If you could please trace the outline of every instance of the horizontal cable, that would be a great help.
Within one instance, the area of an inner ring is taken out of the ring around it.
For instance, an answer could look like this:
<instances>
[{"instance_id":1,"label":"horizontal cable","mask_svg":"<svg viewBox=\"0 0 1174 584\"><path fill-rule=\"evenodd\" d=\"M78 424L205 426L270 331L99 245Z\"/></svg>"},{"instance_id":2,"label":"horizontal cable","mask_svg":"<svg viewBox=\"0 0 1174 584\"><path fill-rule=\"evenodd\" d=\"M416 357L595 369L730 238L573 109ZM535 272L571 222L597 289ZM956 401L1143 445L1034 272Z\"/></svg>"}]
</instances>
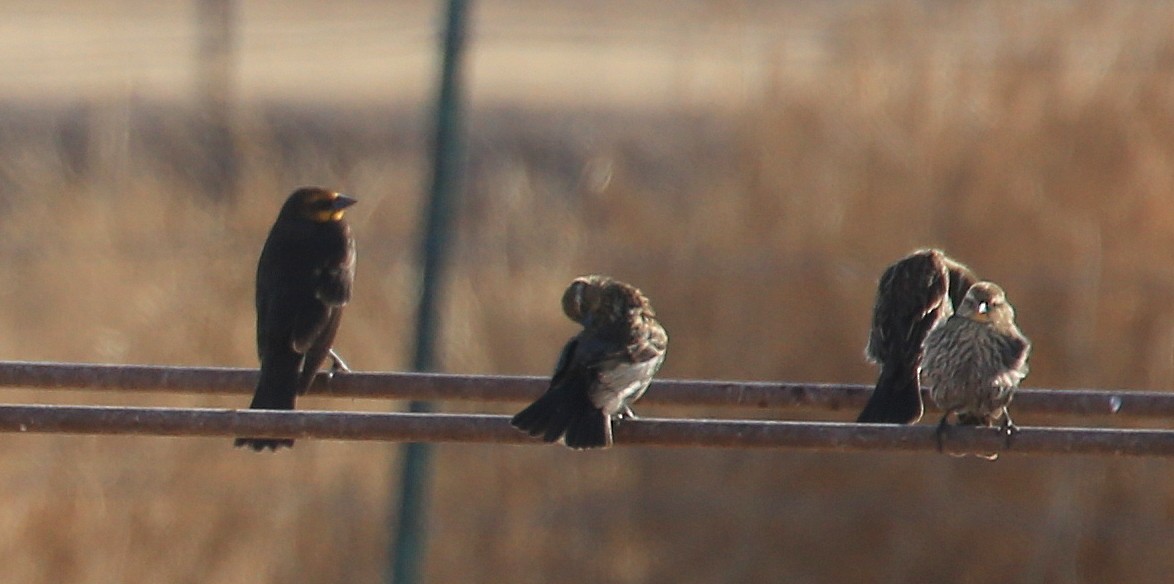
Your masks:
<instances>
[{"instance_id":1,"label":"horizontal cable","mask_svg":"<svg viewBox=\"0 0 1174 584\"><path fill-rule=\"evenodd\" d=\"M275 411L88 406L0 405L0 432L224 437L243 436L270 438L520 444L540 445L544 443L509 426L508 416L398 413L352 413L313 411ZM823 451L936 451L935 425L912 426L768 421L651 419L624 421L615 428L615 445L722 448L764 448ZM1015 434L1010 450L1004 447L1004 436L995 428L950 427L944 441L949 452L1002 452L1007 453L1154 456L1174 456L1174 430L1051 428L1023 427Z\"/></svg>"},{"instance_id":2,"label":"horizontal cable","mask_svg":"<svg viewBox=\"0 0 1174 584\"><path fill-rule=\"evenodd\" d=\"M179 392L201 394L252 394L259 373L255 369L21 362L0 362L0 387L18 387L39 389ZM330 381L320 374L309 395L335 397L445 401L526 402L534 399L547 388L548 378L529 376L469 375L392 372L355 372L335 375ZM736 406L773 409L802 408L855 411L863 407L872 388L866 385L657 379L640 404L707 406ZM1083 415L1107 415L1174 419L1174 392L1156 392L1074 389L1019 389L1012 406L1013 413L1030 413ZM927 409L934 410L932 400L926 400Z\"/></svg>"}]
</instances>

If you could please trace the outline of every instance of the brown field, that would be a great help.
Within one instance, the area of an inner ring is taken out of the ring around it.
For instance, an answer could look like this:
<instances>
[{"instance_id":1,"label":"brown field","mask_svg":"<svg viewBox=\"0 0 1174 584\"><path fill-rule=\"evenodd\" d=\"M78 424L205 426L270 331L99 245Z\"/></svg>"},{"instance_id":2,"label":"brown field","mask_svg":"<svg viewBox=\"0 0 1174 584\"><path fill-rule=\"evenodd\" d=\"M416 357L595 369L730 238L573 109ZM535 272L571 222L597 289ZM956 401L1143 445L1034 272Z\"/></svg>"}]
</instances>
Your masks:
<instances>
[{"instance_id":1,"label":"brown field","mask_svg":"<svg viewBox=\"0 0 1174 584\"><path fill-rule=\"evenodd\" d=\"M688 4L599 2L569 13L542 2L477 3L478 41L470 55L469 176L444 314L443 369L454 372L546 374L572 328L558 309L561 288L578 273L603 272L638 284L650 295L672 338L663 377L870 382L875 372L862 359L875 278L888 262L919 246L939 245L1006 289L1035 348L1027 387L1170 389L1174 377L1174 3L1125 0L1030 2L713 2ZM351 214L360 249L356 297L344 321L338 347L357 370L403 369L411 350L413 251L426 172L430 13L414 8L383 15L374 3L352 2L322 25L312 2L282 19L249 2L236 107L241 185L232 202L207 196L199 187L209 157L195 145L204 121L185 96L190 63L163 50L133 60L104 44L110 76L62 54L41 55L31 25L76 40L74 28L18 2L0 74L0 148L0 353L4 359L253 366L252 273L264 235L285 193L303 182L333 186L362 200ZM557 447L442 446L436 452L426 573L429 582L1165 582L1174 570L1174 467L1160 459L1007 456L996 462L925 455L635 449L576 454ZM378 582L384 565L400 447L392 444L301 441L293 451L266 457L233 450L228 439L8 435L0 440L0 557L5 581L35 583ZM247 398L7 392L6 401L243 407ZM121 9L170 45L186 12L152 16L153 4L128 2ZM307 398L304 408L382 410L403 404ZM326 50L316 25L347 41L326 57L292 46L301 34ZM297 66L304 61L333 82L297 94ZM852 414L770 412L758 415L848 420ZM727 412L636 408L642 414L709 416ZM404 28L412 49L378 46ZM508 412L508 408L443 403L448 410ZM397 66L411 82L395 93ZM1021 414L1021 425L1058 423ZM24 34L35 59L19 58Z\"/></svg>"}]
</instances>

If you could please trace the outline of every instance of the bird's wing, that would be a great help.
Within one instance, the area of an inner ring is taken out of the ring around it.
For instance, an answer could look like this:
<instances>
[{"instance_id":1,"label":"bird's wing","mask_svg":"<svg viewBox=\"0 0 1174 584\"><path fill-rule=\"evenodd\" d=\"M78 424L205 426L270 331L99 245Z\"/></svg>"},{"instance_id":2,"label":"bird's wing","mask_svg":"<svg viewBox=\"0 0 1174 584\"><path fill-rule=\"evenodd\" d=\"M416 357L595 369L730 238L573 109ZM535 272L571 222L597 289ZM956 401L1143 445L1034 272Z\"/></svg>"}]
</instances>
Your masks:
<instances>
[{"instance_id":1,"label":"bird's wing","mask_svg":"<svg viewBox=\"0 0 1174 584\"><path fill-rule=\"evenodd\" d=\"M618 362L630 362L628 347L616 342L600 338L585 331L576 338L575 345L568 359L567 370L582 369L592 373L591 379L598 379L597 373L602 368L609 368Z\"/></svg>"},{"instance_id":2,"label":"bird's wing","mask_svg":"<svg viewBox=\"0 0 1174 584\"><path fill-rule=\"evenodd\" d=\"M642 330L636 341L628 346L628 354L631 362L640 363L662 357L667 347L667 334L663 327L653 320L648 320L643 323Z\"/></svg>"},{"instance_id":3,"label":"bird's wing","mask_svg":"<svg viewBox=\"0 0 1174 584\"><path fill-rule=\"evenodd\" d=\"M355 251L353 245L347 245L342 258L332 257L323 265L314 270L314 293L316 298L328 306L341 306L349 303L354 275L355 257Z\"/></svg>"},{"instance_id":4,"label":"bird's wing","mask_svg":"<svg viewBox=\"0 0 1174 584\"><path fill-rule=\"evenodd\" d=\"M552 378L551 385L552 387L560 385L570 376L570 370L576 349L578 345L579 337L575 336L570 339L564 346L559 356Z\"/></svg>"},{"instance_id":5,"label":"bird's wing","mask_svg":"<svg viewBox=\"0 0 1174 584\"><path fill-rule=\"evenodd\" d=\"M332 313L338 310L327 306L315 300L303 303L297 310L292 321L291 344L294 350L299 353L304 354L313 346L317 345L319 339L332 323Z\"/></svg>"},{"instance_id":6,"label":"bird's wing","mask_svg":"<svg viewBox=\"0 0 1174 584\"><path fill-rule=\"evenodd\" d=\"M1007 385L1017 385L1029 372L1027 361L1030 351L1030 342L1021 335L1001 336L1002 341L999 345L999 354L1005 369L999 380Z\"/></svg>"}]
</instances>

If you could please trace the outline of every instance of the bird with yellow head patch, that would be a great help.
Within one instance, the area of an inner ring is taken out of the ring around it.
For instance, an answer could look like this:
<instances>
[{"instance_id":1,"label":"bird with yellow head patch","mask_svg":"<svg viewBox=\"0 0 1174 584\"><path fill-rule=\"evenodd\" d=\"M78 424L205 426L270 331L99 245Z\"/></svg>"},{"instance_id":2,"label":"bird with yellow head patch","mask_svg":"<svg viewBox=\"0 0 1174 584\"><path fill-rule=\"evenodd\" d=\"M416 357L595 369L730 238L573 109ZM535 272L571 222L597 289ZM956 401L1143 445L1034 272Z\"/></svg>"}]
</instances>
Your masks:
<instances>
[{"instance_id":1,"label":"bird with yellow head patch","mask_svg":"<svg viewBox=\"0 0 1174 584\"><path fill-rule=\"evenodd\" d=\"M334 352L332 346L340 324L343 309L351 297L356 255L353 236L343 216L356 199L322 188L309 187L296 190L285 201L263 247L256 272L257 349L260 361L260 376L250 409L294 410L296 396L306 392L318 371L329 357L333 360L332 370L347 370L345 363ZM238 438L234 444L259 451L293 446L293 439Z\"/></svg>"}]
</instances>

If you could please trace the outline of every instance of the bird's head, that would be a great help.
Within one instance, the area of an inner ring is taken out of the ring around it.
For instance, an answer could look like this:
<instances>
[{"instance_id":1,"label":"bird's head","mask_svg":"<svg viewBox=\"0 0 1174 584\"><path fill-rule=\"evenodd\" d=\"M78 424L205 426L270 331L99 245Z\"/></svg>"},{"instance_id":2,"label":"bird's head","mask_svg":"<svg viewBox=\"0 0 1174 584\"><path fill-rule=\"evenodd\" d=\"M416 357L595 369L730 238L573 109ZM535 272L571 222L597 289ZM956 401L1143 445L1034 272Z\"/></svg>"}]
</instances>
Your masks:
<instances>
[{"instance_id":1,"label":"bird's head","mask_svg":"<svg viewBox=\"0 0 1174 584\"><path fill-rule=\"evenodd\" d=\"M341 221L343 217L345 210L357 202L354 198L326 189L315 187L305 187L297 190L289 196L282 209L281 214L299 218L322 224Z\"/></svg>"},{"instance_id":2,"label":"bird's head","mask_svg":"<svg viewBox=\"0 0 1174 584\"><path fill-rule=\"evenodd\" d=\"M981 323L993 323L997 325L1014 322L1014 309L1007 301L1005 293L998 285L991 282L982 281L975 284L969 288L957 312L958 315Z\"/></svg>"},{"instance_id":3,"label":"bird's head","mask_svg":"<svg viewBox=\"0 0 1174 584\"><path fill-rule=\"evenodd\" d=\"M576 278L566 289L562 298L562 305L564 313L572 320L581 324L585 324L586 320L598 309L602 301L601 290L612 281L609 277L598 275L589 275Z\"/></svg>"}]
</instances>

